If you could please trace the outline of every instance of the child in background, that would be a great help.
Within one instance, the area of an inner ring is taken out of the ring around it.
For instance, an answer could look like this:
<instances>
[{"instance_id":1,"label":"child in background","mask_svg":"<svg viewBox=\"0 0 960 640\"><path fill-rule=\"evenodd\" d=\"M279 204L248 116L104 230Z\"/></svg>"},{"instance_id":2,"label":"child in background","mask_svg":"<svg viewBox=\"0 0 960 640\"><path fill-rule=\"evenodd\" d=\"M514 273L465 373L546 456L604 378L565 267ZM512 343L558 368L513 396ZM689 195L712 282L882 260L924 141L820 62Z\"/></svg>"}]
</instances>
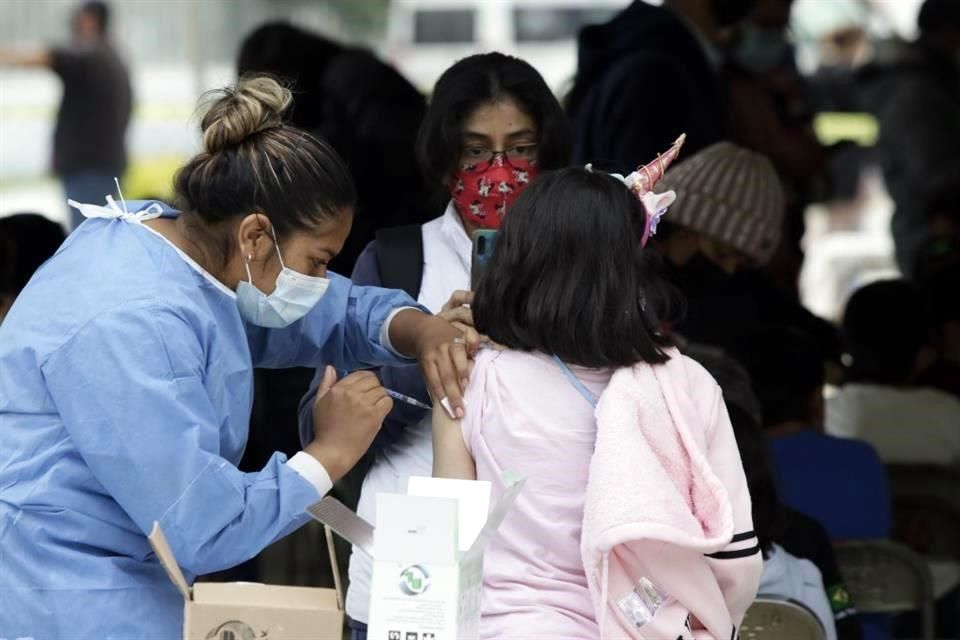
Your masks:
<instances>
[{"instance_id":1,"label":"child in background","mask_svg":"<svg viewBox=\"0 0 960 640\"><path fill-rule=\"evenodd\" d=\"M565 169L542 177L521 194L502 225L495 248L472 305L477 329L503 348L479 353L466 394L467 412L462 424L434 411L434 475L491 481L495 498L506 489L501 475L508 471L526 478L526 485L485 556L482 638L567 638L628 637L650 640L730 639L756 592L762 561L751 521L749 496L737 448L719 388L703 368L677 352L657 329L656 308L662 286L649 268L643 246L658 215L674 196L649 191L672 157L668 151L663 163L654 163L625 179L580 169Z\"/></svg>"},{"instance_id":2,"label":"child in background","mask_svg":"<svg viewBox=\"0 0 960 640\"><path fill-rule=\"evenodd\" d=\"M730 417L751 495L753 520L764 559L764 563L758 593L760 597L790 600L801 604L817 617L824 629L827 640L837 640L838 633L831 604L821 570L809 559L799 557L782 546L779 539L790 521L789 510L785 510L779 502L773 474L769 463L764 435L759 425L738 406L730 405ZM821 528L813 521L814 537L821 539L828 553L833 552L829 540ZM861 638L861 632L857 623L848 637Z\"/></svg>"},{"instance_id":3,"label":"child in background","mask_svg":"<svg viewBox=\"0 0 960 640\"><path fill-rule=\"evenodd\" d=\"M934 318L918 285L905 280L890 280L871 283L856 291L848 302L843 319L843 331L850 362L848 381L826 404L826 431L832 435L863 440L872 445L886 464L927 464L948 466L960 463L960 400L950 394L923 385L923 377L936 361Z\"/></svg>"}]
</instances>

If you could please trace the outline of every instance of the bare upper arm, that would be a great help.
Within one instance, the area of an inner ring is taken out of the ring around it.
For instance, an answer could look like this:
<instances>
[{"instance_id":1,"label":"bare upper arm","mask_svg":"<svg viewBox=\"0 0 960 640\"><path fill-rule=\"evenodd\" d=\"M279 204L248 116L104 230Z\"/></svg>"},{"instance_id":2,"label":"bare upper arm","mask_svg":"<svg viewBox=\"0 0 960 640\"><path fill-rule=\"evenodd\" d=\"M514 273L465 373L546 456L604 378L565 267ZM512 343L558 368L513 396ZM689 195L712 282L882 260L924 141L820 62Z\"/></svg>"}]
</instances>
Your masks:
<instances>
[{"instance_id":1,"label":"bare upper arm","mask_svg":"<svg viewBox=\"0 0 960 640\"><path fill-rule=\"evenodd\" d=\"M464 440L460 420L453 419L441 408L439 403L435 403L432 419L433 439L433 476L437 477L470 480L476 480L476 466Z\"/></svg>"}]
</instances>

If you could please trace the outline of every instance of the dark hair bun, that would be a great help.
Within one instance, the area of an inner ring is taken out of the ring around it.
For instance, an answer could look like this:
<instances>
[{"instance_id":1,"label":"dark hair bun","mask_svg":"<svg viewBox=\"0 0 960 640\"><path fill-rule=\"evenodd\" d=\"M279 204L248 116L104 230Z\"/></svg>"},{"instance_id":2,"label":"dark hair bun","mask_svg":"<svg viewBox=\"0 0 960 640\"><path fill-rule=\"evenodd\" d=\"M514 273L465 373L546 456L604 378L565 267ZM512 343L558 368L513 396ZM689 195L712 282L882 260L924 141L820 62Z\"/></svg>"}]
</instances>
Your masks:
<instances>
[{"instance_id":1,"label":"dark hair bun","mask_svg":"<svg viewBox=\"0 0 960 640\"><path fill-rule=\"evenodd\" d=\"M201 121L203 149L210 155L226 148L239 145L248 138L262 131L282 126L284 113L292 103L292 93L275 80L266 76L254 76L241 79L236 85L210 93L211 102Z\"/></svg>"}]
</instances>

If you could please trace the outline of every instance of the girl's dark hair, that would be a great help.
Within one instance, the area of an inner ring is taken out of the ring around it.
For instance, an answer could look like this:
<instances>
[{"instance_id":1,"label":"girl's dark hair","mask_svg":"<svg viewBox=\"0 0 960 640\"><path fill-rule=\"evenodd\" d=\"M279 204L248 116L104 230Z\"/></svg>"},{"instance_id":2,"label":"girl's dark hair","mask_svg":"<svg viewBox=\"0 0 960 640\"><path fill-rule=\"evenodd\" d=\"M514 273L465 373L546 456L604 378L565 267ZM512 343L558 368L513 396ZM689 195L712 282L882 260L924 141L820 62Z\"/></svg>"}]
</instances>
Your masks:
<instances>
[{"instance_id":1,"label":"girl's dark hair","mask_svg":"<svg viewBox=\"0 0 960 640\"><path fill-rule=\"evenodd\" d=\"M283 115L293 100L290 91L266 75L242 78L237 85L211 94L212 100L201 121L203 150L179 171L175 179L176 205L184 212L185 220L197 230L217 239L222 260L226 261L231 249L229 234L216 231L239 216L260 212L269 218L279 239L296 230L309 230L322 221L336 216L356 205L356 192L347 168L331 147L300 129L284 124Z\"/></svg>"},{"instance_id":2,"label":"girl's dark hair","mask_svg":"<svg viewBox=\"0 0 960 640\"><path fill-rule=\"evenodd\" d=\"M480 280L472 308L477 329L507 348L553 354L568 363L595 368L630 366L639 362L660 363L668 359L663 349L671 342L656 330L657 309L665 294L660 280L656 277L640 244L647 216L641 203L617 178L573 167L542 175L522 192L502 224L486 271Z\"/></svg>"},{"instance_id":3,"label":"girl's dark hair","mask_svg":"<svg viewBox=\"0 0 960 640\"><path fill-rule=\"evenodd\" d=\"M511 97L536 123L538 130L537 160L539 168L548 170L568 165L571 152L571 135L568 121L558 101L536 69L523 60L496 52L470 56L455 63L438 80L418 135L417 154L422 173L430 185L439 185L455 170L462 151L462 126L465 119L480 105Z\"/></svg>"}]
</instances>

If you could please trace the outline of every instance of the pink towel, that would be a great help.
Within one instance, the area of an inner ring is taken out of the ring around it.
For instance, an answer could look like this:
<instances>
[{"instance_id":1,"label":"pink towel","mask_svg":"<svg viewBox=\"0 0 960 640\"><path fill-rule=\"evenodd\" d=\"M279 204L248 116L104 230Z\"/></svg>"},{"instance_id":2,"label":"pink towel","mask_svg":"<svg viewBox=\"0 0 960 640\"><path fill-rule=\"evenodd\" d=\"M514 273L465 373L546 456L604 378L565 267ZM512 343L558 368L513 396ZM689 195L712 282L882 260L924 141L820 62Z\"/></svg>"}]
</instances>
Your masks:
<instances>
[{"instance_id":1,"label":"pink towel","mask_svg":"<svg viewBox=\"0 0 960 640\"><path fill-rule=\"evenodd\" d=\"M734 637L745 612L754 599L762 567L762 558L752 524L750 499L734 435L718 384L700 365L672 349L669 363L653 366L643 364L615 372L597 407L597 439L588 482L581 543L581 552L602 638L638 638L644 640L729 640Z\"/></svg>"}]
</instances>

